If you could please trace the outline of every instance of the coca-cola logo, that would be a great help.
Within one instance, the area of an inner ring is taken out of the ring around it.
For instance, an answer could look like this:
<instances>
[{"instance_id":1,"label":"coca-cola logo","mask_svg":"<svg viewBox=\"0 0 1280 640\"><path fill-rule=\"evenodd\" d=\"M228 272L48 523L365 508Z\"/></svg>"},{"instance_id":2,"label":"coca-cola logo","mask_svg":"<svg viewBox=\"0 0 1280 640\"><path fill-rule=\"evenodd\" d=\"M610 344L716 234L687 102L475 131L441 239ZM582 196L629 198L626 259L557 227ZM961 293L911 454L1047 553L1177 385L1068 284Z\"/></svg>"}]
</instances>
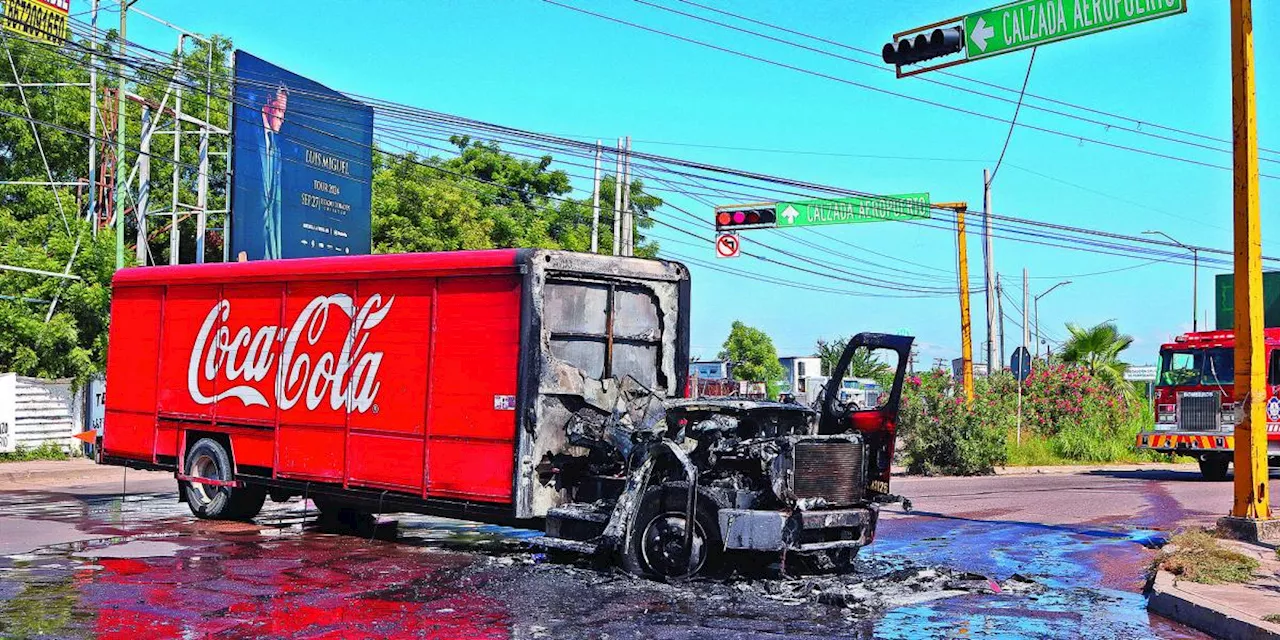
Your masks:
<instances>
[{"instance_id":1,"label":"coca-cola logo","mask_svg":"<svg viewBox=\"0 0 1280 640\"><path fill-rule=\"evenodd\" d=\"M272 406L257 384L274 374L273 394L278 408L288 410L302 400L308 410L314 410L326 400L330 408L364 413L372 407L380 387L377 375L383 356L383 352L365 352L369 332L383 321L395 300L394 295L384 303L381 295L372 295L358 310L349 294L333 294L312 299L288 328L276 325L231 327L226 325L232 302L224 299L215 304L205 318L193 345L188 367L188 391L195 403L206 405L232 397L247 406ZM340 312L352 321L340 352L324 351L317 353L313 348L323 336L331 313ZM220 377L234 385L213 395L207 394L200 387L210 387ZM283 342L277 363L273 342Z\"/></svg>"}]
</instances>

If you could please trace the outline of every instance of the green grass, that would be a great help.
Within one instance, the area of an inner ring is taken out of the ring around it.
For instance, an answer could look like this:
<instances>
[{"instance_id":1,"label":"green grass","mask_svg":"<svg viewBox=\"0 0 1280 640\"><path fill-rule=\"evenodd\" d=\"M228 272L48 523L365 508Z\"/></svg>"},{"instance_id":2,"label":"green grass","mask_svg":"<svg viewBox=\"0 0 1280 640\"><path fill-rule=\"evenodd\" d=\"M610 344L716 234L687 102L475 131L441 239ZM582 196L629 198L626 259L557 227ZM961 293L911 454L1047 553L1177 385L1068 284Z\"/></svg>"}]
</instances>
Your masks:
<instances>
[{"instance_id":1,"label":"green grass","mask_svg":"<svg viewBox=\"0 0 1280 640\"><path fill-rule=\"evenodd\" d=\"M1280 623L1280 614L1269 614L1262 617L1262 621L1263 620L1270 623Z\"/></svg>"},{"instance_id":2,"label":"green grass","mask_svg":"<svg viewBox=\"0 0 1280 640\"><path fill-rule=\"evenodd\" d=\"M30 448L22 446L17 447L14 453L0 453L0 463L39 460L65 460L71 457L62 446L51 442L46 442L35 448Z\"/></svg>"},{"instance_id":3,"label":"green grass","mask_svg":"<svg viewBox=\"0 0 1280 640\"><path fill-rule=\"evenodd\" d=\"M1141 431L1151 429L1152 417L1149 409L1141 415L1136 416L1113 430L1085 424L1068 426L1052 436L1042 436L1024 428L1020 445L1014 432L1009 433L1006 440L1007 466L1044 466L1152 462L1166 462L1177 461L1171 456L1135 448L1136 435Z\"/></svg>"},{"instance_id":4,"label":"green grass","mask_svg":"<svg viewBox=\"0 0 1280 640\"><path fill-rule=\"evenodd\" d=\"M1189 581L1205 584L1240 583L1250 581L1260 563L1255 559L1223 547L1216 538L1204 531L1186 531L1172 536L1170 543L1175 549L1171 552L1163 552L1155 559L1154 566Z\"/></svg>"}]
</instances>

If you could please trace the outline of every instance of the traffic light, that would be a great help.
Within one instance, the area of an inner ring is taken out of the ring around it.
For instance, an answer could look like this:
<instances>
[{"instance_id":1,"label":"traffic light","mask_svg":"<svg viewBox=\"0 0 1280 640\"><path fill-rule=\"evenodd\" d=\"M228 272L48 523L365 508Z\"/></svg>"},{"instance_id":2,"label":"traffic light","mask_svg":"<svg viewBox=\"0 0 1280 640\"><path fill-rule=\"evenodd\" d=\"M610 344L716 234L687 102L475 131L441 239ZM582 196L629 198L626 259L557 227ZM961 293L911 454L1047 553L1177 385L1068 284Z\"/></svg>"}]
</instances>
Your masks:
<instances>
[{"instance_id":1,"label":"traffic light","mask_svg":"<svg viewBox=\"0 0 1280 640\"><path fill-rule=\"evenodd\" d=\"M757 205L717 207L715 213L715 223L717 231L731 231L744 229L767 228L776 227L776 211L774 206L771 202L768 206Z\"/></svg>"},{"instance_id":2,"label":"traffic light","mask_svg":"<svg viewBox=\"0 0 1280 640\"><path fill-rule=\"evenodd\" d=\"M936 29L929 33L921 33L913 38L904 38L898 41L885 44L882 50L882 57L885 63L901 66L960 52L963 47L964 33L962 26Z\"/></svg>"}]
</instances>

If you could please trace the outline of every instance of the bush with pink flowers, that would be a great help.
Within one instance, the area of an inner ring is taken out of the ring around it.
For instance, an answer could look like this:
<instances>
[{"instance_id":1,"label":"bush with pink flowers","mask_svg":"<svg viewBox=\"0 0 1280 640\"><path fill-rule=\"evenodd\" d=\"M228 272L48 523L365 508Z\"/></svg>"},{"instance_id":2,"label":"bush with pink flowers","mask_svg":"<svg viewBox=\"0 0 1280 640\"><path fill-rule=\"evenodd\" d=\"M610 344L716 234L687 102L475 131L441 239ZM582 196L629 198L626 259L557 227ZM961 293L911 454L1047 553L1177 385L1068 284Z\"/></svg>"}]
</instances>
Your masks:
<instances>
[{"instance_id":1,"label":"bush with pink flowers","mask_svg":"<svg viewBox=\"0 0 1280 640\"><path fill-rule=\"evenodd\" d=\"M1072 365L1039 363L1022 388L1020 439L1019 435L1018 383L1007 373L975 380L974 402L965 404L960 386L947 371L935 371L907 377L899 420L905 463L911 473L968 475L987 473L1004 464L1040 464L1126 461L1141 458L1133 449L1134 435L1151 421L1150 409L1143 401L1130 399L1091 376L1084 368Z\"/></svg>"}]
</instances>

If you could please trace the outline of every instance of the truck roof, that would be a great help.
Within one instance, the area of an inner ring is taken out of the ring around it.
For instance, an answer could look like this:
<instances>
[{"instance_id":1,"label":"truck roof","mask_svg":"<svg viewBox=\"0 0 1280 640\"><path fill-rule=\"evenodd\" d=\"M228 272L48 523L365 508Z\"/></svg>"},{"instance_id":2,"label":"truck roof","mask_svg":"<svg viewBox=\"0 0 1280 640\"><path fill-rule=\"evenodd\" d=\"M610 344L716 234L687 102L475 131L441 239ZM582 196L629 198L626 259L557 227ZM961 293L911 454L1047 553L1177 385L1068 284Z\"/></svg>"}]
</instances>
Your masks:
<instances>
[{"instance_id":1,"label":"truck roof","mask_svg":"<svg viewBox=\"0 0 1280 640\"><path fill-rule=\"evenodd\" d=\"M1211 331L1188 332L1175 337L1174 342L1161 344L1160 351L1194 348L1192 349L1234 347L1234 330L1213 330ZM1270 345L1280 345L1280 327L1269 327L1264 330L1264 343Z\"/></svg>"},{"instance_id":2,"label":"truck roof","mask_svg":"<svg viewBox=\"0 0 1280 640\"><path fill-rule=\"evenodd\" d=\"M344 256L239 262L137 267L118 270L113 279L113 287L211 282L216 283L235 281L256 282L345 279L373 276L401 277L413 275L441 275L480 271L513 271L543 255L549 264L556 255L556 264L564 264L566 259L592 272L618 272L634 276L643 274L660 279L687 276L688 270L671 261L596 255L563 251L531 249L490 249L442 252Z\"/></svg>"}]
</instances>

